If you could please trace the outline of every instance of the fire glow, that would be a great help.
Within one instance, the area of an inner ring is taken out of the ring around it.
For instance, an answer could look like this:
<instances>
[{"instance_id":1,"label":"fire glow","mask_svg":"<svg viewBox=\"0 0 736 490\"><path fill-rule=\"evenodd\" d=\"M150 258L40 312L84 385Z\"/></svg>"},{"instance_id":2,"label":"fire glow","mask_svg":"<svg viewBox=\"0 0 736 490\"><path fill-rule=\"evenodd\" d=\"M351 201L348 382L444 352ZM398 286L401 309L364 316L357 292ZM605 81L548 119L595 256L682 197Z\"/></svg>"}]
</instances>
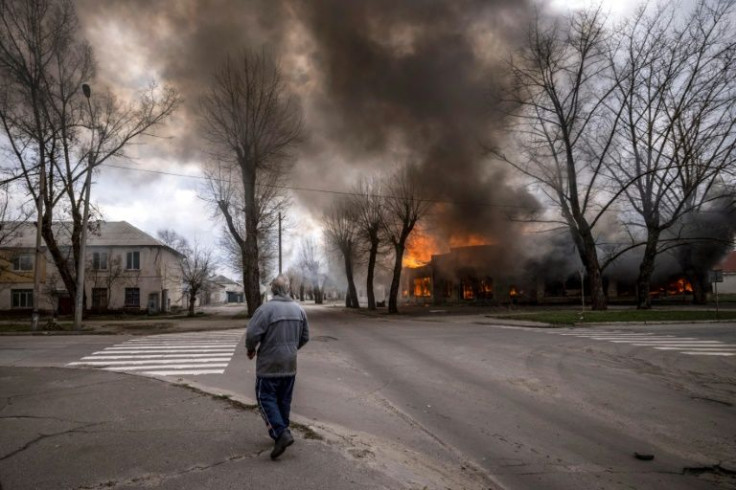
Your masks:
<instances>
[{"instance_id":1,"label":"fire glow","mask_svg":"<svg viewBox=\"0 0 736 490\"><path fill-rule=\"evenodd\" d=\"M458 248L476 246L490 245L494 242L483 236L473 234L462 236L453 235L449 240L449 246L442 246L438 240L433 236L419 232L412 236L407 245L402 262L403 267L410 268L416 268L421 267L431 262L433 255L448 253L450 248Z\"/></svg>"}]
</instances>

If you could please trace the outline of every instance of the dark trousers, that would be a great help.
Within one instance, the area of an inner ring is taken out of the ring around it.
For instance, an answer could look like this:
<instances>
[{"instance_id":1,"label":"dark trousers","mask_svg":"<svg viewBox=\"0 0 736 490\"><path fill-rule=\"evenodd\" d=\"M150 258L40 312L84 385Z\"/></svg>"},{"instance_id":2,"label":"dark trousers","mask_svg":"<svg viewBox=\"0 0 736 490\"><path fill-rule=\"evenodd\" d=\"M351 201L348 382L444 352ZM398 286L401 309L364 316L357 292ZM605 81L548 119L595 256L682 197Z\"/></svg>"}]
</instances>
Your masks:
<instances>
[{"instance_id":1,"label":"dark trousers","mask_svg":"<svg viewBox=\"0 0 736 490\"><path fill-rule=\"evenodd\" d=\"M290 408L295 380L295 376L286 376L282 377L256 377L256 397L261 414L266 423L270 437L275 440L280 436L283 431L289 427L289 420Z\"/></svg>"}]
</instances>

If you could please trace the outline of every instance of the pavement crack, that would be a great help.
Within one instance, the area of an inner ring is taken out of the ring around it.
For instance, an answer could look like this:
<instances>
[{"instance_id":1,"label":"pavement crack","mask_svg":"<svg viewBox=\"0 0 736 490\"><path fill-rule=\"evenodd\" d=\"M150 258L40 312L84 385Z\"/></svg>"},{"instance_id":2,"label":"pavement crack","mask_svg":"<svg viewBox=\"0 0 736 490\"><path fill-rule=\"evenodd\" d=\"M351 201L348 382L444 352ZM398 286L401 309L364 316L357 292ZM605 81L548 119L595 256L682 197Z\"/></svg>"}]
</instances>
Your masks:
<instances>
[{"instance_id":1,"label":"pavement crack","mask_svg":"<svg viewBox=\"0 0 736 490\"><path fill-rule=\"evenodd\" d=\"M7 454L0 457L0 461L6 460L16 455L25 451L40 442L46 439L76 432L83 432L84 429L98 425L100 423L91 423L70 429L50 434L42 434L26 443L21 447Z\"/></svg>"},{"instance_id":2,"label":"pavement crack","mask_svg":"<svg viewBox=\"0 0 736 490\"><path fill-rule=\"evenodd\" d=\"M26 419L37 420L50 420L70 423L79 424L85 424L89 423L85 421L71 420L63 418L46 416L20 415L8 415L6 416L0 416L0 420Z\"/></svg>"},{"instance_id":3,"label":"pavement crack","mask_svg":"<svg viewBox=\"0 0 736 490\"><path fill-rule=\"evenodd\" d=\"M78 486L76 490L99 490L117 487L117 486L128 487L159 487L166 481L182 477L191 473L207 471L229 463L241 461L258 457L267 451L267 449L255 451L251 453L234 455L221 460L206 464L197 464L181 470L168 473L150 474L146 474L130 478L126 480L112 481L114 480L106 481L91 485Z\"/></svg>"},{"instance_id":4,"label":"pavement crack","mask_svg":"<svg viewBox=\"0 0 736 490\"><path fill-rule=\"evenodd\" d=\"M721 466L721 464L716 464L711 466L693 467L685 467L682 472L683 474L694 475L698 476L704 474L712 474L722 476L729 476L733 477L736 476L736 470L735 470Z\"/></svg>"},{"instance_id":5,"label":"pavement crack","mask_svg":"<svg viewBox=\"0 0 736 490\"><path fill-rule=\"evenodd\" d=\"M713 398L700 396L691 396L691 399L705 401L731 407L733 406L733 403Z\"/></svg>"}]
</instances>

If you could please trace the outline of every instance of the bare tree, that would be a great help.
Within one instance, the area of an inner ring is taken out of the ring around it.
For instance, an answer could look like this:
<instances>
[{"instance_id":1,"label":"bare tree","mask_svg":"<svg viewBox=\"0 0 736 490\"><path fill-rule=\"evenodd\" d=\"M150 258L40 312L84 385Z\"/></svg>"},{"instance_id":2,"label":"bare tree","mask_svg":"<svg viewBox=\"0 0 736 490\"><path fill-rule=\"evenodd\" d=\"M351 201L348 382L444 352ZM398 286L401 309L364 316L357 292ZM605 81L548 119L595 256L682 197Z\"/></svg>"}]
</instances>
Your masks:
<instances>
[{"instance_id":1,"label":"bare tree","mask_svg":"<svg viewBox=\"0 0 736 490\"><path fill-rule=\"evenodd\" d=\"M202 119L206 136L212 145L217 171L210 173L211 192L233 238L240 249L243 268L243 280L249 316L261 304L259 260L259 233L267 210L273 210L272 201L275 185L289 170L292 162L290 152L299 140L302 129L300 116L294 104L286 97L287 93L280 69L265 55L245 51L237 61L229 57L213 77L208 91L201 101Z\"/></svg>"},{"instance_id":2,"label":"bare tree","mask_svg":"<svg viewBox=\"0 0 736 490\"><path fill-rule=\"evenodd\" d=\"M603 286L602 271L610 261L602 262L599 257L596 228L617 197L616 193L608 191L608 182L605 177L606 161L620 116L619 112L610 109L606 104L614 87L612 83L606 84L611 67L607 38L600 9L573 13L564 29L559 24L545 25L538 17L531 26L526 44L517 58L510 61L513 88L511 102L515 108L512 128L518 148L517 157L510 157L495 148L492 152L535 182L559 212L563 220L557 221L569 230L590 280L592 309L606 309L607 301Z\"/></svg>"},{"instance_id":3,"label":"bare tree","mask_svg":"<svg viewBox=\"0 0 736 490\"><path fill-rule=\"evenodd\" d=\"M191 247L186 239L172 230L158 230L158 236L161 241L181 254L179 265L182 280L188 295L188 316L194 316L196 301L199 294L207 289L210 277L216 269L217 264L213 249L202 246L196 242Z\"/></svg>"},{"instance_id":4,"label":"bare tree","mask_svg":"<svg viewBox=\"0 0 736 490\"><path fill-rule=\"evenodd\" d=\"M302 302L304 299L304 276L301 270L296 267L289 267L285 273L289 279L290 285L290 290L292 297L298 297Z\"/></svg>"},{"instance_id":5,"label":"bare tree","mask_svg":"<svg viewBox=\"0 0 736 490\"><path fill-rule=\"evenodd\" d=\"M321 271L322 265L319 248L316 242L311 238L304 238L301 242L298 255L298 265L302 272L302 276L305 282L311 284L312 296L316 304L323 304L323 291L322 289L324 277Z\"/></svg>"},{"instance_id":6,"label":"bare tree","mask_svg":"<svg viewBox=\"0 0 736 490\"><path fill-rule=\"evenodd\" d=\"M366 282L368 307L369 310L376 310L376 305L374 287L374 281L377 259L383 239L382 230L382 224L384 220L384 210L383 199L381 195L381 185L379 179L362 179L354 190L354 205L356 209L359 238L359 243L367 243L367 257L368 255Z\"/></svg>"},{"instance_id":7,"label":"bare tree","mask_svg":"<svg viewBox=\"0 0 736 490\"><path fill-rule=\"evenodd\" d=\"M653 10L643 6L619 32L621 51L613 60L616 66L615 103L622 107L624 116L618 131L611 173L625 191L625 195L634 215L630 224L634 234L643 229L645 245L637 281L638 308L651 307L650 283L658 253L688 243L676 229L692 222L686 217L712 200L721 198L722 193L711 192L734 167L736 155L736 35L730 19L735 11L731 2L702 1L687 16L674 4L664 4Z\"/></svg>"},{"instance_id":8,"label":"bare tree","mask_svg":"<svg viewBox=\"0 0 736 490\"><path fill-rule=\"evenodd\" d=\"M27 224L32 215L32 210L19 203L14 202L11 198L11 183L0 183L0 245L7 245L17 238L22 227Z\"/></svg>"},{"instance_id":9,"label":"bare tree","mask_svg":"<svg viewBox=\"0 0 736 490\"><path fill-rule=\"evenodd\" d=\"M322 221L327 242L340 252L344 261L345 272L348 285L348 290L346 296L346 308L360 308L354 278L354 265L358 248L357 238L358 232L357 210L352 199L341 199L333 202L329 209L324 213Z\"/></svg>"},{"instance_id":10,"label":"bare tree","mask_svg":"<svg viewBox=\"0 0 736 490\"><path fill-rule=\"evenodd\" d=\"M82 92L82 84L94 80L95 63L91 46L79 37L81 30L73 4L70 0L0 0L0 78L3 88L0 98L0 121L5 149L15 161L28 193L36 203L40 234L45 242L67 290L73 298L76 294L76 273L80 262L84 202L88 202L91 183L89 175L110 158L124 156L124 150L132 140L145 134L165 120L176 108L181 99L172 89L149 87L134 104L123 104L110 94L102 91L89 99ZM52 224L59 219L70 219L72 224L70 232L72 255L65 254ZM44 257L37 253L37 263Z\"/></svg>"},{"instance_id":11,"label":"bare tree","mask_svg":"<svg viewBox=\"0 0 736 490\"><path fill-rule=\"evenodd\" d=\"M94 309L94 293L95 289L104 289L106 293L104 304L98 306L102 309L107 310L110 308L113 288L123 277L125 273L122 264L122 258L119 256L113 256L110 249L106 249L102 250L98 250L86 258L86 281L91 282L93 293L93 299L92 306Z\"/></svg>"},{"instance_id":12,"label":"bare tree","mask_svg":"<svg viewBox=\"0 0 736 490\"><path fill-rule=\"evenodd\" d=\"M388 313L398 313L398 296L403 265L403 257L408 239L418 221L426 214L430 207L430 202L420 197L419 193L417 173L416 168L410 165L405 165L386 179L384 190L385 197L384 204L385 213L382 227L386 237L393 247L394 257L392 280L389 293Z\"/></svg>"},{"instance_id":13,"label":"bare tree","mask_svg":"<svg viewBox=\"0 0 736 490\"><path fill-rule=\"evenodd\" d=\"M20 237L22 228L26 225L32 213L30 210L14 203L9 192L12 185L10 182L0 183L0 246L11 247L16 239ZM14 257L12 255L0 254L0 277L11 268L12 261ZM0 284L0 291L7 288L11 283Z\"/></svg>"}]
</instances>

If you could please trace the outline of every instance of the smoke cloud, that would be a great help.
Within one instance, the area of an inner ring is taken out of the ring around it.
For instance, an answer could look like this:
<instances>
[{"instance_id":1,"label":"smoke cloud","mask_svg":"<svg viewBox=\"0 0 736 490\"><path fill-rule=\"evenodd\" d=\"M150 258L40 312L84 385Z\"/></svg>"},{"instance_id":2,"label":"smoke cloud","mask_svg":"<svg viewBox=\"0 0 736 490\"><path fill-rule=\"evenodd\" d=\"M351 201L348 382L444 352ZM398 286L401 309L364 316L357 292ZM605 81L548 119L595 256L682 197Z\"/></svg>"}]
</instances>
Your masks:
<instances>
[{"instance_id":1,"label":"smoke cloud","mask_svg":"<svg viewBox=\"0 0 736 490\"><path fill-rule=\"evenodd\" d=\"M519 236L508 216L540 206L533 196L513 182L506 168L485 158L482 143L492 143L503 116L494 110L504 89L503 60L508 49L514 49L526 28L531 5L519 0L348 1L340 0L194 0L174 2L77 0L78 12L96 50L103 76L116 85L139 84L153 77L177 87L185 97L185 107L171 123L175 137L166 143L165 150L188 162L200 158L195 109L212 73L228 55L235 56L244 49L265 50L277 58L302 109L307 137L299 152L291 183L297 186L347 190L358 176L383 174L408 161L421 167L423 196L442 202L424 228L448 248L452 240L472 235L493 242L514 242ZM317 217L332 195L302 192L295 197ZM126 65L118 64L124 49Z\"/></svg>"}]
</instances>

